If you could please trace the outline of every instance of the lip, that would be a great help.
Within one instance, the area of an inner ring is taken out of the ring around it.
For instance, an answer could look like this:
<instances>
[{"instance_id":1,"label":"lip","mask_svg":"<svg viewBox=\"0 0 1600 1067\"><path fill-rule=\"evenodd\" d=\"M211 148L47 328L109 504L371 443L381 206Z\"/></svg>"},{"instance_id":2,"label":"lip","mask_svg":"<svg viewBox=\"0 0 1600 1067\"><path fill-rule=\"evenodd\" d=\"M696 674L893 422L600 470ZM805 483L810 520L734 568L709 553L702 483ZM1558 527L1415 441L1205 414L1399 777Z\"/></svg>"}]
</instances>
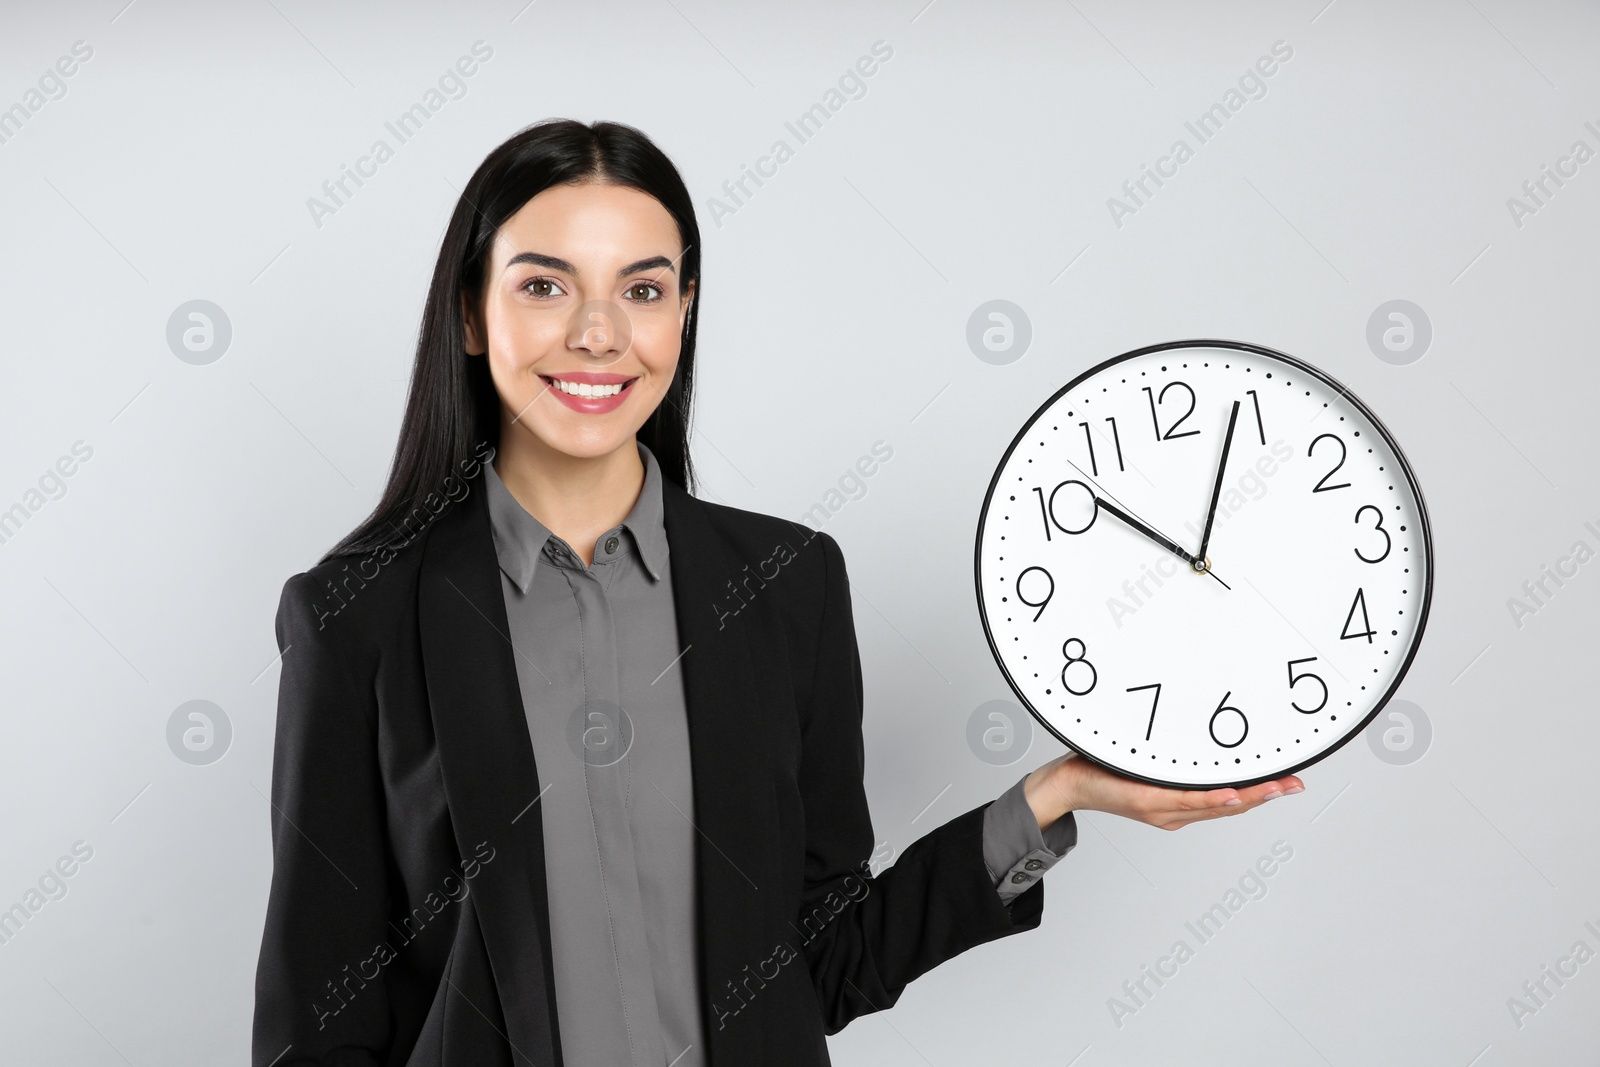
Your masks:
<instances>
[{"instance_id":1,"label":"lip","mask_svg":"<svg viewBox=\"0 0 1600 1067\"><path fill-rule=\"evenodd\" d=\"M604 414L616 409L629 397L632 384L638 377L608 372L573 371L552 375L539 375L546 383L548 392L570 409L583 414ZM568 382L596 385L623 384L622 390L614 396L601 398L585 398L565 393L554 385L555 377Z\"/></svg>"}]
</instances>

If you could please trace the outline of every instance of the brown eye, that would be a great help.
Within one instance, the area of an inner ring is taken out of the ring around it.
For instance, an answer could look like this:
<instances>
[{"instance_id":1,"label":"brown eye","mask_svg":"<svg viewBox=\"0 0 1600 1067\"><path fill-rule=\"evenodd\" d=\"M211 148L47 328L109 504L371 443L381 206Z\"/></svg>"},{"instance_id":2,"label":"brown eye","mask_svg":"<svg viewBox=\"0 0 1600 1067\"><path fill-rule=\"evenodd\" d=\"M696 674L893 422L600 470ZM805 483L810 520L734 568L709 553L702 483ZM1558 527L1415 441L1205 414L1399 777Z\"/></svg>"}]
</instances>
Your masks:
<instances>
[{"instance_id":1,"label":"brown eye","mask_svg":"<svg viewBox=\"0 0 1600 1067\"><path fill-rule=\"evenodd\" d=\"M562 290L554 279L546 277L539 277L528 280L521 288L529 295L541 299L550 298L562 294Z\"/></svg>"},{"instance_id":2,"label":"brown eye","mask_svg":"<svg viewBox=\"0 0 1600 1067\"><path fill-rule=\"evenodd\" d=\"M630 298L639 302L653 302L661 298L663 289L652 283L646 283L640 282L629 288Z\"/></svg>"}]
</instances>

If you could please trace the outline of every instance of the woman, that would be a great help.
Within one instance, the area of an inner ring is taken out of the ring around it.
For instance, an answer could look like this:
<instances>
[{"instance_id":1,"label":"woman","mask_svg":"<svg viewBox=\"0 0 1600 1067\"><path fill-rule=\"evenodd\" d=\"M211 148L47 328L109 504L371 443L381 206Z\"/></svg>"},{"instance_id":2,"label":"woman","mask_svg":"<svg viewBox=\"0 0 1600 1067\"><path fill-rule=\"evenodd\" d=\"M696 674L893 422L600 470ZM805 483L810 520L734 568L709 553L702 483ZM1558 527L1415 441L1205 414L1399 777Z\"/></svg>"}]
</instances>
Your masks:
<instances>
[{"instance_id":1,"label":"woman","mask_svg":"<svg viewBox=\"0 0 1600 1067\"><path fill-rule=\"evenodd\" d=\"M432 280L393 471L376 511L311 570L287 580L276 619L282 664L272 797L275 867L257 976L255 1064L825 1065L825 1038L859 1015L891 1006L909 981L969 947L1040 924L1043 872L1075 843L1074 809L1111 811L1167 829L1245 810L1301 785L1294 776L1240 790L1172 791L1131 782L1069 755L1033 770L1001 797L933 829L875 877L867 864L874 844L863 786L862 683L844 560L835 539L792 522L695 499L687 442L700 276L698 232L690 197L671 162L636 129L554 120L525 129L485 158L455 208Z\"/></svg>"}]
</instances>

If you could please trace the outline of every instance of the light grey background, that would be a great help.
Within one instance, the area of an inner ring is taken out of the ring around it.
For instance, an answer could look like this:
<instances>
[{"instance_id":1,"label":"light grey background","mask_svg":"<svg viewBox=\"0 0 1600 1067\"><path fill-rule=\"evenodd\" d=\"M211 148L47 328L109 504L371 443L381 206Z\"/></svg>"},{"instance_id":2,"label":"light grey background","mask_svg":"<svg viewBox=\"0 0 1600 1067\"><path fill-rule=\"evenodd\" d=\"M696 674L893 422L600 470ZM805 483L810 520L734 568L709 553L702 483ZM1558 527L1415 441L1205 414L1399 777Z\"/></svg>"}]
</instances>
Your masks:
<instances>
[{"instance_id":1,"label":"light grey background","mask_svg":"<svg viewBox=\"0 0 1600 1067\"><path fill-rule=\"evenodd\" d=\"M915 983L891 1012L860 1020L831 1042L838 1064L1571 1064L1600 1043L1600 960L1590 960L1519 1024L1507 1001L1582 942L1599 953L1600 876L1592 809L1600 562L1590 562L1519 625L1507 603L1580 540L1600 550L1594 335L1600 160L1590 161L1519 225L1506 201L1581 140L1598 151L1600 13L1578 2L980 3L969 1L763 6L692 0L589 4L324 5L292 0L215 4L115 0L3 15L0 108L12 106L80 39L94 55L0 147L6 342L0 408L0 507L29 510L0 550L5 743L0 749L0 909L16 904L78 840L94 853L0 950L1 1061L36 1065L244 1063L270 860L267 803L277 673L271 621L281 587L372 508L391 457L424 290L455 193L491 147L538 117L614 118L641 126L675 159L696 198L706 245L695 453L709 498L799 518L882 440L894 453L825 523L848 557L867 688L868 783L883 859L1061 750L1041 729L1019 762L995 767L968 748L968 717L1008 692L981 633L970 574L976 515L993 468L1018 426L1058 386L1101 359L1161 340L1218 335L1263 343L1312 361L1349 385L1385 420L1414 464L1433 515L1437 577L1431 625L1400 695L1425 711L1433 732L1424 758L1394 766L1359 739L1304 774L1309 789L1250 815L1168 833L1091 813L1076 852L1050 876L1043 929L975 950ZM494 55L339 211L315 224L306 201L360 156L479 39ZM1030 317L1031 347L1007 366L979 360L965 342L969 315L991 299L1012 300ZM1367 347L1368 316L1395 298L1424 308L1434 339L1421 361L1393 366ZM220 360L193 366L168 348L168 317L196 298L222 308L233 336ZM195 765L168 748L169 717L193 699L222 707L233 735L222 759ZM1184 130L1279 40L1294 54L1206 145ZM785 129L881 39L894 53L806 144ZM1294 854L1206 944L1186 929L1281 840ZM1195 156L1118 227L1106 202L1182 136ZM1182 938L1195 954L1119 1027L1108 1002ZM795 155L718 226L709 201L782 138ZM52 499L27 495L78 440L94 450Z\"/></svg>"}]
</instances>

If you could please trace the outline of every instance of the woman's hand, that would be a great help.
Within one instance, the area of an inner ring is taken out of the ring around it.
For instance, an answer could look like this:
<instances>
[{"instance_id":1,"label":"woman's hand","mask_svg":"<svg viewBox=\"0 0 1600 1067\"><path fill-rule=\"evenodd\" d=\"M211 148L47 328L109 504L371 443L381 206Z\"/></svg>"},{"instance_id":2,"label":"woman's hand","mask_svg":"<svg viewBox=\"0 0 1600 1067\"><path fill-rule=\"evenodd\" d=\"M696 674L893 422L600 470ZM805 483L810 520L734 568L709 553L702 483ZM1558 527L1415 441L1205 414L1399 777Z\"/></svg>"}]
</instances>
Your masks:
<instances>
[{"instance_id":1,"label":"woman's hand","mask_svg":"<svg viewBox=\"0 0 1600 1067\"><path fill-rule=\"evenodd\" d=\"M1303 792L1303 783L1295 774L1240 789L1187 790L1161 787L1143 783L1113 773L1072 751L1029 773L1023 789L1042 830L1069 811L1094 810L1118 815L1171 831L1193 822L1239 814L1281 795Z\"/></svg>"}]
</instances>

